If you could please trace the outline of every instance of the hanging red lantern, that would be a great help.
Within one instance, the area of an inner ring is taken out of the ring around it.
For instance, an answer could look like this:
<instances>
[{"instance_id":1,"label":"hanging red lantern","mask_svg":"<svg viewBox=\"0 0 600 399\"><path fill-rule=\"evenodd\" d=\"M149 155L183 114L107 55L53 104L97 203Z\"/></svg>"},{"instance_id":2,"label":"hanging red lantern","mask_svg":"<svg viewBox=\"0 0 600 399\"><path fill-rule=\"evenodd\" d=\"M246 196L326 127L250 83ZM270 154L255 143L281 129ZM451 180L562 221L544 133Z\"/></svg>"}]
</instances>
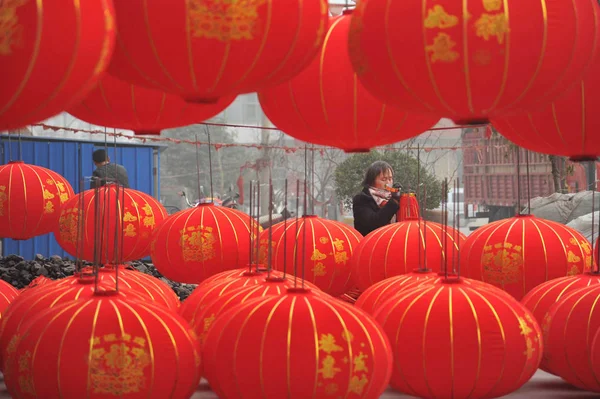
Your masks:
<instances>
[{"instance_id":1,"label":"hanging red lantern","mask_svg":"<svg viewBox=\"0 0 600 399\"><path fill-rule=\"evenodd\" d=\"M110 184L96 189L87 190L74 197L63 205L58 223L55 228L55 237L61 248L72 256L88 261L106 264L123 262L140 259L149 256L151 237L156 226L162 222L168 215L164 207L155 198L136 190L121 187L114 184ZM117 214L117 209L122 213L122 217ZM80 231L83 231L82 237L78 236Z\"/></svg>"},{"instance_id":2,"label":"hanging red lantern","mask_svg":"<svg viewBox=\"0 0 600 399\"><path fill-rule=\"evenodd\" d=\"M594 351L593 340L596 333L600 328L600 319L597 308L600 297L600 285L596 284L572 291L564 296L554 304L546 315L542 327L544 334L544 355L545 367L548 371L561 377L571 384L585 390L600 392L600 385L594 373L594 365L590 364L591 355Z\"/></svg>"},{"instance_id":3,"label":"hanging red lantern","mask_svg":"<svg viewBox=\"0 0 600 399\"><path fill-rule=\"evenodd\" d=\"M0 166L0 237L21 240L26 240L36 236L43 235L51 232L59 221L61 206L74 195L73 190L68 181L60 175L48 169L18 161L13 161Z\"/></svg>"},{"instance_id":4,"label":"hanging red lantern","mask_svg":"<svg viewBox=\"0 0 600 399\"><path fill-rule=\"evenodd\" d=\"M374 284L387 278L411 272L416 268L423 267L439 272L442 266L447 264L449 268L455 267L458 259L458 252L466 238L463 234L453 228L414 217L410 217L402 222L389 224L372 232L364 238L356 249L354 255L351 260L352 274L354 281L361 290L365 290Z\"/></svg>"},{"instance_id":5,"label":"hanging red lantern","mask_svg":"<svg viewBox=\"0 0 600 399\"><path fill-rule=\"evenodd\" d=\"M12 302L19 294L19 291L10 284L0 279L0 320L2 319L2 315L7 308Z\"/></svg>"},{"instance_id":6,"label":"hanging red lantern","mask_svg":"<svg viewBox=\"0 0 600 399\"><path fill-rule=\"evenodd\" d=\"M8 361L12 372L5 377L7 387L12 396L25 399L46 398L100 398L109 396L156 399L169 397L190 398L196 390L200 379L200 359L198 343L189 332L189 325L177 315L161 307L124 297L116 293L110 296L97 295L84 300L72 301L50 309L40 314L28 324L14 354Z\"/></svg>"},{"instance_id":7,"label":"hanging red lantern","mask_svg":"<svg viewBox=\"0 0 600 399\"><path fill-rule=\"evenodd\" d=\"M259 98L262 108L269 120L288 135L307 142L338 147L348 152L364 152L372 148L408 139L418 135L432 127L440 119L435 117L409 114L403 110L392 107L375 98L362 86L352 68L348 54L348 35L351 16L347 14L330 19L329 29L319 56L305 69L292 79L279 85L259 92Z\"/></svg>"},{"instance_id":8,"label":"hanging red lantern","mask_svg":"<svg viewBox=\"0 0 600 399\"><path fill-rule=\"evenodd\" d=\"M18 128L47 119L61 112L86 94L105 71L113 51L115 36L113 1L106 0L76 3L69 0L56 0L49 2L16 0L2 2L2 23L0 43L0 75L2 79L2 89L0 93L0 131Z\"/></svg>"},{"instance_id":9,"label":"hanging red lantern","mask_svg":"<svg viewBox=\"0 0 600 399\"><path fill-rule=\"evenodd\" d=\"M210 102L225 96L253 92L267 86L287 80L302 70L316 55L324 38L328 15L327 1L321 0L288 0L284 1L262 0L241 3L215 2L204 0L182 1L148 0L115 0L114 4L117 13L118 43L109 70L115 76L134 83L178 94L192 102Z\"/></svg>"},{"instance_id":10,"label":"hanging red lantern","mask_svg":"<svg viewBox=\"0 0 600 399\"><path fill-rule=\"evenodd\" d=\"M205 373L211 387L219 397L227 398L258 397L273 399L287 397L291 399L345 395L355 398L378 398L387 388L393 360L389 350L389 342L376 323L369 316L338 300L302 290L289 290L287 294L251 300L231 308L215 320L206 337L204 348Z\"/></svg>"},{"instance_id":11,"label":"hanging red lantern","mask_svg":"<svg viewBox=\"0 0 600 399\"><path fill-rule=\"evenodd\" d=\"M584 236L575 230L562 224L528 215L519 215L515 217L490 223L478 229L468 236L460 252L461 264L465 277L483 281L502 288L520 301L530 290L548 280L571 275L576 275L589 271L592 264L591 246Z\"/></svg>"},{"instance_id":12,"label":"hanging red lantern","mask_svg":"<svg viewBox=\"0 0 600 399\"><path fill-rule=\"evenodd\" d=\"M133 130L136 135L158 135L162 129L174 128L199 123L220 113L233 102L235 96L224 97L213 104L188 104L178 96L132 84L105 74L94 89L78 104L70 108L68 112L79 119L96 125Z\"/></svg>"},{"instance_id":13,"label":"hanging red lantern","mask_svg":"<svg viewBox=\"0 0 600 399\"><path fill-rule=\"evenodd\" d=\"M151 255L153 263L160 273L167 278L183 283L198 284L205 279L222 271L239 268L248 264L249 253L243 249L249 248L250 234L254 234L254 228L251 233L249 216L237 210L220 206L215 206L211 203L205 203L192 208L181 211L171 216L163 223L159 227L153 237Z\"/></svg>"},{"instance_id":14,"label":"hanging red lantern","mask_svg":"<svg viewBox=\"0 0 600 399\"><path fill-rule=\"evenodd\" d=\"M397 221L400 222L408 219L417 218L417 219L421 218L420 209L418 201L414 193L403 193L400 198L399 205L399 209L397 213Z\"/></svg>"},{"instance_id":15,"label":"hanging red lantern","mask_svg":"<svg viewBox=\"0 0 600 399\"><path fill-rule=\"evenodd\" d=\"M394 359L394 366L390 384L394 389L412 396L438 398L467 398L500 397L516 390L529 380L536 371L542 356L542 342L541 329L528 310L520 303L495 289L486 290L477 285L471 286L461 279L452 278L435 285L425 283L420 287L406 291L384 302L375 315L388 337L395 337L391 340Z\"/></svg>"},{"instance_id":16,"label":"hanging red lantern","mask_svg":"<svg viewBox=\"0 0 600 399\"><path fill-rule=\"evenodd\" d=\"M387 0L367 0L359 2L354 14L349 36L350 57L361 82L377 97L408 110L426 112L451 118L458 124L485 123L491 118L550 102L581 77L596 51L600 24L600 14L595 0L583 0L552 2L525 2L517 0L483 0L466 4L456 0L429 0L422 2L397 2L390 5Z\"/></svg>"},{"instance_id":17,"label":"hanging red lantern","mask_svg":"<svg viewBox=\"0 0 600 399\"><path fill-rule=\"evenodd\" d=\"M600 120L595 112L600 106L600 81L597 77L600 72L600 52L599 52L584 78L563 94L551 104L534 112L526 112L492 120L493 124L503 136L519 146L539 153L557 155L570 157L571 161L596 161L600 153L600 136L596 133L600 128Z\"/></svg>"},{"instance_id":18,"label":"hanging red lantern","mask_svg":"<svg viewBox=\"0 0 600 399\"><path fill-rule=\"evenodd\" d=\"M275 270L284 271L291 274L295 273L306 281L312 283L325 292L334 296L342 295L352 288L350 261L357 246L362 238L359 232L345 224L336 221L324 219L314 215L306 215L301 218L278 224L271 227L272 232L265 230L260 237L259 261L265 263L268 252L269 235L271 235L272 255L272 266Z\"/></svg>"}]
</instances>

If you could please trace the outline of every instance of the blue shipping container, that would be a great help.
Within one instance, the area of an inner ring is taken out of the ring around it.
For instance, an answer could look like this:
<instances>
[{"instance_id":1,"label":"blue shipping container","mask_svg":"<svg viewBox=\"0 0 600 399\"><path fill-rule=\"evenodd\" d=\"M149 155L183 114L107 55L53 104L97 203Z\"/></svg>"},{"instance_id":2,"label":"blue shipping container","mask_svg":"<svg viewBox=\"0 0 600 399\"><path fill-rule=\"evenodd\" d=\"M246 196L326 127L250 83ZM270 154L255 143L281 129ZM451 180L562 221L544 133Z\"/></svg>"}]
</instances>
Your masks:
<instances>
[{"instance_id":1,"label":"blue shipping container","mask_svg":"<svg viewBox=\"0 0 600 399\"><path fill-rule=\"evenodd\" d=\"M76 193L89 189L89 178L95 168L92 159L92 154L96 149L105 148L105 142L80 141L61 139L22 136L20 140L20 146L17 136L11 135L0 135L0 161L5 164L12 160L22 160L27 163L44 167L59 173L67 179ZM159 179L160 151L167 147L154 144L149 145L141 144L118 143L116 149L113 144L108 144L108 152L110 160L124 166L127 170L131 188L151 195L156 198L160 198L159 185ZM28 260L34 259L36 254L40 254L46 257L56 255L67 258L71 258L57 243L52 233L23 241L17 241L10 239L2 239L1 255L17 254ZM85 187L81 187L82 176L86 180Z\"/></svg>"}]
</instances>

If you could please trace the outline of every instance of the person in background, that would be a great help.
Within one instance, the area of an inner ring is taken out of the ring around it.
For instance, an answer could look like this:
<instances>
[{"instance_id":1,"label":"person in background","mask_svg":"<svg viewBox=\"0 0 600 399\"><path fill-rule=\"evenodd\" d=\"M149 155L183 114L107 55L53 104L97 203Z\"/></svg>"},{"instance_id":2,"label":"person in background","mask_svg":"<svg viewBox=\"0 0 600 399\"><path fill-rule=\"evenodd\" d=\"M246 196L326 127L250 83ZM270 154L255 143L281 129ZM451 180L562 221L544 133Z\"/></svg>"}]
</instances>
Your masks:
<instances>
[{"instance_id":1,"label":"person in background","mask_svg":"<svg viewBox=\"0 0 600 399\"><path fill-rule=\"evenodd\" d=\"M399 207L400 191L392 192L385 189L393 187L393 171L390 165L383 161L376 161L367 169L363 183L364 189L353 198L354 227L364 236L377 229L393 222Z\"/></svg>"},{"instance_id":2,"label":"person in background","mask_svg":"<svg viewBox=\"0 0 600 399\"><path fill-rule=\"evenodd\" d=\"M123 187L129 188L129 183L127 171L122 165L111 163L105 149L100 149L93 152L92 156L96 169L94 170L90 184L90 188L92 189L103 186L107 184L114 183L118 184Z\"/></svg>"}]
</instances>

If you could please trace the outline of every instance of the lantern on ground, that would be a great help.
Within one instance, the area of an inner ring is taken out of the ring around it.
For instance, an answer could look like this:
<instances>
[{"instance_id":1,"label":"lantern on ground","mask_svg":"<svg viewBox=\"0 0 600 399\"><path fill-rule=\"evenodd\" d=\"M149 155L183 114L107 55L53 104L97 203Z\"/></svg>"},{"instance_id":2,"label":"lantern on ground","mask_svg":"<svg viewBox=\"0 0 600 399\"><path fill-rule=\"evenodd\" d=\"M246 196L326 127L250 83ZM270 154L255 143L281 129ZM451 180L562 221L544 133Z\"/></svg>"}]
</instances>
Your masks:
<instances>
[{"instance_id":1,"label":"lantern on ground","mask_svg":"<svg viewBox=\"0 0 600 399\"><path fill-rule=\"evenodd\" d=\"M478 286L470 286L460 279L450 278L437 285L425 283L419 287L402 293L383 303L375 315L388 337L392 337L392 347L394 362L391 385L394 389L409 395L421 397L491 398L506 395L518 389L531 378L536 371L542 356L542 344L541 329L528 310L518 302L497 289L483 289Z\"/></svg>"},{"instance_id":2,"label":"lantern on ground","mask_svg":"<svg viewBox=\"0 0 600 399\"><path fill-rule=\"evenodd\" d=\"M279 85L259 92L259 99L262 108L269 120L288 135L306 142L337 147L349 152L363 152L375 147L389 144L414 137L427 130L437 123L439 117L410 114L403 110L388 105L372 96L358 80L348 57L348 35L350 23L350 11L345 11L345 15L330 19L329 29L319 55L310 65L294 78Z\"/></svg>"},{"instance_id":3,"label":"lantern on ground","mask_svg":"<svg viewBox=\"0 0 600 399\"><path fill-rule=\"evenodd\" d=\"M86 190L65 203L60 213L60 218L54 232L57 241L61 247L72 256L85 260L104 264L113 263L119 263L143 258L149 255L151 238L155 227L167 217L167 213L164 207L154 198L140 191L121 187L114 184L109 184L96 189Z\"/></svg>"},{"instance_id":4,"label":"lantern on ground","mask_svg":"<svg viewBox=\"0 0 600 399\"><path fill-rule=\"evenodd\" d=\"M14 299L19 295L19 291L18 291L10 284L0 279L0 320L2 319L2 315L7 308Z\"/></svg>"},{"instance_id":5,"label":"lantern on ground","mask_svg":"<svg viewBox=\"0 0 600 399\"><path fill-rule=\"evenodd\" d=\"M200 359L198 343L189 332L189 325L177 315L159 306L123 297L117 293L114 295L96 295L87 299L69 302L42 312L27 325L13 355L9 360L13 372L6 376L6 385L12 396L25 399L61 397L67 399L100 398L112 395L125 397L164 398L170 397L189 398L195 392L200 379Z\"/></svg>"},{"instance_id":6,"label":"lantern on ground","mask_svg":"<svg viewBox=\"0 0 600 399\"><path fill-rule=\"evenodd\" d=\"M343 223L318 217L313 215L306 215L301 218L272 226L272 232L265 230L260 237L260 249L259 258L264 263L268 254L269 238L271 233L272 257L272 266L275 270L291 272L295 271L298 276L315 285L326 293L336 296L344 294L352 287L350 261L357 246L362 238L359 232Z\"/></svg>"},{"instance_id":7,"label":"lantern on ground","mask_svg":"<svg viewBox=\"0 0 600 399\"><path fill-rule=\"evenodd\" d=\"M414 217L410 217L402 222L390 224L375 230L366 236L357 247L351 261L353 273L353 279L360 289L365 290L374 284L387 278L411 272L417 268L424 267L439 272L443 266L454 267L458 262L458 252L466 238L463 234L453 228Z\"/></svg>"},{"instance_id":8,"label":"lantern on ground","mask_svg":"<svg viewBox=\"0 0 600 399\"><path fill-rule=\"evenodd\" d=\"M359 2L353 16L349 37L350 58L361 83L377 97L408 110L426 112L452 118L457 124L478 124L506 113L548 104L568 87L580 79L596 51L600 26L598 4L592 0L545 2L525 2L518 0L485 0L469 3L468 10L463 1L451 0L404 1L391 3L386 0L367 0Z\"/></svg>"},{"instance_id":9,"label":"lantern on ground","mask_svg":"<svg viewBox=\"0 0 600 399\"><path fill-rule=\"evenodd\" d=\"M73 189L64 177L48 169L18 161L14 161L0 167L0 237L24 240L51 232L59 221L61 206L73 196Z\"/></svg>"},{"instance_id":10,"label":"lantern on ground","mask_svg":"<svg viewBox=\"0 0 600 399\"><path fill-rule=\"evenodd\" d=\"M326 0L253 0L242 3L172 0L115 0L114 4L117 15L118 41L109 71L117 77L138 84L177 94L193 102L210 102L225 96L254 92L266 86L287 80L302 70L316 55L324 39L328 15L328 9Z\"/></svg>"},{"instance_id":11,"label":"lantern on ground","mask_svg":"<svg viewBox=\"0 0 600 399\"><path fill-rule=\"evenodd\" d=\"M219 206L215 206L211 203L205 203L192 208L178 212L170 217L160 225L153 237L152 242L151 256L154 265L163 276L172 280L184 283L197 284L201 283L204 279L223 271L240 268L248 264L249 256L248 252L239 249L249 247L250 234L255 234L250 227L252 223L247 215L237 210Z\"/></svg>"},{"instance_id":12,"label":"lantern on ground","mask_svg":"<svg viewBox=\"0 0 600 399\"><path fill-rule=\"evenodd\" d=\"M111 0L75 2L68 0L55 0L51 2L17 0L13 1L3 1L1 5L0 74L2 78L2 89L0 93L0 131L20 128L49 118L61 112L86 94L104 72L112 55L115 37L114 13Z\"/></svg>"},{"instance_id":13,"label":"lantern on ground","mask_svg":"<svg viewBox=\"0 0 600 399\"><path fill-rule=\"evenodd\" d=\"M562 224L528 215L519 215L515 217L490 223L476 230L469 236L461 249L461 266L465 276L495 285L505 290L520 301L531 289L551 279L580 274L589 270L592 264L591 246L584 236L575 230Z\"/></svg>"},{"instance_id":14,"label":"lantern on ground","mask_svg":"<svg viewBox=\"0 0 600 399\"><path fill-rule=\"evenodd\" d=\"M92 91L78 104L70 108L68 112L79 119L96 125L133 130L136 135L159 135L161 130L189 125L202 122L220 113L233 102L235 96L224 97L213 104L189 104L178 96L136 85L118 79L106 73Z\"/></svg>"},{"instance_id":15,"label":"lantern on ground","mask_svg":"<svg viewBox=\"0 0 600 399\"><path fill-rule=\"evenodd\" d=\"M207 334L203 351L206 376L211 386L219 397L235 398L250 397L304 399L310 397L326 397L346 394L356 398L377 398L387 389L392 363L388 340L374 320L363 312L338 300L302 290L290 290L287 294L251 300L230 309L217 318Z\"/></svg>"}]
</instances>

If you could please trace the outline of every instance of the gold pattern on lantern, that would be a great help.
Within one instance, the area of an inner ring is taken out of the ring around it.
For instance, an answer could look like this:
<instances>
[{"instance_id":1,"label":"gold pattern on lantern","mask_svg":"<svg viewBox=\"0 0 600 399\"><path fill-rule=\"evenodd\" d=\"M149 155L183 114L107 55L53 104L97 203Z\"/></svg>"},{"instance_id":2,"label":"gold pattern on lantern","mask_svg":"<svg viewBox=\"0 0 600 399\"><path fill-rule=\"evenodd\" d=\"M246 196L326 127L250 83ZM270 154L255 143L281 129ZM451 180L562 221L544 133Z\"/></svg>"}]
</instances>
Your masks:
<instances>
[{"instance_id":1,"label":"gold pattern on lantern","mask_svg":"<svg viewBox=\"0 0 600 399\"><path fill-rule=\"evenodd\" d=\"M476 32L476 36L488 41L493 37L496 37L499 45L504 43L505 36L509 30L507 17L504 13L492 14L483 13L475 23Z\"/></svg>"},{"instance_id":2,"label":"gold pattern on lantern","mask_svg":"<svg viewBox=\"0 0 600 399\"><path fill-rule=\"evenodd\" d=\"M145 218L144 216L143 223L144 227L154 228L155 224L155 220L154 216L146 216Z\"/></svg>"},{"instance_id":3,"label":"gold pattern on lantern","mask_svg":"<svg viewBox=\"0 0 600 399\"><path fill-rule=\"evenodd\" d=\"M79 208L70 208L63 211L60 216L59 221L59 233L60 237L63 242L73 244L77 242L78 239L77 232L78 234Z\"/></svg>"},{"instance_id":4,"label":"gold pattern on lantern","mask_svg":"<svg viewBox=\"0 0 600 399\"><path fill-rule=\"evenodd\" d=\"M522 250L521 246L516 245L506 242L485 246L482 258L484 281L499 284L507 284L519 282L521 280L523 260L522 255Z\"/></svg>"},{"instance_id":5,"label":"gold pattern on lantern","mask_svg":"<svg viewBox=\"0 0 600 399\"><path fill-rule=\"evenodd\" d=\"M224 42L243 40L253 40L257 34L261 34L259 24L259 22L264 23L259 17L258 8L266 4L268 0L247 0L243 1L221 0L187 0L187 17L189 21L191 34L195 38L215 39Z\"/></svg>"},{"instance_id":6,"label":"gold pattern on lantern","mask_svg":"<svg viewBox=\"0 0 600 399\"><path fill-rule=\"evenodd\" d=\"M49 214L54 213L54 207L52 203L53 202L47 201L45 204L44 209L44 213Z\"/></svg>"},{"instance_id":7,"label":"gold pattern on lantern","mask_svg":"<svg viewBox=\"0 0 600 399\"><path fill-rule=\"evenodd\" d=\"M332 243L334 247L335 251L329 254L334 256L334 260L336 264L340 264L341 263L345 264L348 262L349 258L347 253L344 249L344 241L337 238L335 238Z\"/></svg>"},{"instance_id":8,"label":"gold pattern on lantern","mask_svg":"<svg viewBox=\"0 0 600 399\"><path fill-rule=\"evenodd\" d=\"M432 64L439 61L444 62L452 62L456 61L459 57L459 53L453 50L457 43L452 40L451 36L446 33L439 33L434 39L433 44L425 46L425 50L429 53L431 53L430 57Z\"/></svg>"},{"instance_id":9,"label":"gold pattern on lantern","mask_svg":"<svg viewBox=\"0 0 600 399\"><path fill-rule=\"evenodd\" d=\"M490 12L494 11L498 11L501 9L502 5L502 0L483 0L482 2L486 11Z\"/></svg>"},{"instance_id":10,"label":"gold pattern on lantern","mask_svg":"<svg viewBox=\"0 0 600 399\"><path fill-rule=\"evenodd\" d=\"M570 263L576 263L581 262L581 257L580 257L576 255L570 250L569 249L567 256L567 262Z\"/></svg>"},{"instance_id":11,"label":"gold pattern on lantern","mask_svg":"<svg viewBox=\"0 0 600 399\"><path fill-rule=\"evenodd\" d=\"M133 222L138 220L138 218L131 213L132 212L127 211L124 216L123 219L124 222Z\"/></svg>"},{"instance_id":12,"label":"gold pattern on lantern","mask_svg":"<svg viewBox=\"0 0 600 399\"><path fill-rule=\"evenodd\" d=\"M21 392L36 396L35 391L34 385L33 378L31 374L31 358L32 356L30 351L26 351L24 354L19 357L18 362L18 371L19 373L18 382Z\"/></svg>"},{"instance_id":13,"label":"gold pattern on lantern","mask_svg":"<svg viewBox=\"0 0 600 399\"><path fill-rule=\"evenodd\" d=\"M315 42L315 47L319 47L322 45L325 34L327 23L325 19L321 18L318 29L317 30ZM328 15L329 9L328 0L320 0L320 11L321 15Z\"/></svg>"},{"instance_id":14,"label":"gold pattern on lantern","mask_svg":"<svg viewBox=\"0 0 600 399\"><path fill-rule=\"evenodd\" d=\"M534 343L537 344L541 338L535 331L531 326L535 323L529 314L525 314L525 317L518 317L519 325L522 334L525 338L526 349L523 354L527 357L527 360L531 360L535 352L535 348Z\"/></svg>"},{"instance_id":15,"label":"gold pattern on lantern","mask_svg":"<svg viewBox=\"0 0 600 399\"><path fill-rule=\"evenodd\" d=\"M54 199L55 197L55 195L51 193L48 189L44 188L43 194L43 198L46 200Z\"/></svg>"},{"instance_id":16,"label":"gold pattern on lantern","mask_svg":"<svg viewBox=\"0 0 600 399\"><path fill-rule=\"evenodd\" d=\"M126 238L127 237L135 237L137 236L137 232L135 227L133 224L128 224L123 230Z\"/></svg>"},{"instance_id":17,"label":"gold pattern on lantern","mask_svg":"<svg viewBox=\"0 0 600 399\"><path fill-rule=\"evenodd\" d=\"M329 238L327 237L320 237L319 242L322 244L328 244L329 242Z\"/></svg>"},{"instance_id":18,"label":"gold pattern on lantern","mask_svg":"<svg viewBox=\"0 0 600 399\"><path fill-rule=\"evenodd\" d=\"M327 355L321 362L321 368L317 370L321 375L323 379L333 379L337 373L342 370L336 366L336 362L335 358L331 355Z\"/></svg>"},{"instance_id":19,"label":"gold pattern on lantern","mask_svg":"<svg viewBox=\"0 0 600 399\"><path fill-rule=\"evenodd\" d=\"M152 362L146 346L146 339L139 337L133 337L125 333L121 335L111 334L92 338L91 360L89 366L89 376L93 393L121 395L140 392L146 385L145 370Z\"/></svg>"},{"instance_id":20,"label":"gold pattern on lantern","mask_svg":"<svg viewBox=\"0 0 600 399\"><path fill-rule=\"evenodd\" d=\"M111 34L115 29L115 24L113 16L109 7L105 7L104 12L104 19L105 35L100 54L100 58L94 69L93 75L96 76L105 71L111 56Z\"/></svg>"},{"instance_id":21,"label":"gold pattern on lantern","mask_svg":"<svg viewBox=\"0 0 600 399\"><path fill-rule=\"evenodd\" d=\"M2 186L4 185L0 186L0 216L4 216L4 205L8 197L5 191L6 191L6 186Z\"/></svg>"},{"instance_id":22,"label":"gold pattern on lantern","mask_svg":"<svg viewBox=\"0 0 600 399\"><path fill-rule=\"evenodd\" d=\"M568 270L567 275L568 276L573 276L577 275L581 273L580 269L575 265L574 265Z\"/></svg>"},{"instance_id":23,"label":"gold pattern on lantern","mask_svg":"<svg viewBox=\"0 0 600 399\"><path fill-rule=\"evenodd\" d=\"M321 262L316 263L314 266L311 270L316 277L318 277L325 276L327 273L325 265Z\"/></svg>"},{"instance_id":24,"label":"gold pattern on lantern","mask_svg":"<svg viewBox=\"0 0 600 399\"><path fill-rule=\"evenodd\" d=\"M5 0L0 3L0 55L10 55L15 47L21 47L23 39L23 25L19 23L19 20L17 14L17 8L22 6L29 2L29 0Z\"/></svg>"},{"instance_id":25,"label":"gold pattern on lantern","mask_svg":"<svg viewBox=\"0 0 600 399\"><path fill-rule=\"evenodd\" d=\"M152 215L152 208L147 202L142 209L142 210L147 216Z\"/></svg>"},{"instance_id":26,"label":"gold pattern on lantern","mask_svg":"<svg viewBox=\"0 0 600 399\"><path fill-rule=\"evenodd\" d=\"M208 331L215 319L215 314L211 314L209 317L204 318L203 323L203 333L209 332Z\"/></svg>"},{"instance_id":27,"label":"gold pattern on lantern","mask_svg":"<svg viewBox=\"0 0 600 399\"><path fill-rule=\"evenodd\" d=\"M440 29L444 29L453 27L458 24L458 17L450 14L446 12L442 5L435 5L433 8L428 10L428 14L424 21L425 28L432 29L436 28Z\"/></svg>"},{"instance_id":28,"label":"gold pattern on lantern","mask_svg":"<svg viewBox=\"0 0 600 399\"><path fill-rule=\"evenodd\" d=\"M368 383L369 381L367 377L363 374L360 378L358 376L354 375L350 381L350 383L349 390L354 393L360 395L362 394L365 387Z\"/></svg>"},{"instance_id":29,"label":"gold pattern on lantern","mask_svg":"<svg viewBox=\"0 0 600 399\"><path fill-rule=\"evenodd\" d=\"M197 261L201 262L211 259L215 257L215 250L214 248L215 238L212 232L213 228L212 227L198 226L188 226L185 230L181 230L180 244L182 247L182 252L184 261Z\"/></svg>"}]
</instances>

